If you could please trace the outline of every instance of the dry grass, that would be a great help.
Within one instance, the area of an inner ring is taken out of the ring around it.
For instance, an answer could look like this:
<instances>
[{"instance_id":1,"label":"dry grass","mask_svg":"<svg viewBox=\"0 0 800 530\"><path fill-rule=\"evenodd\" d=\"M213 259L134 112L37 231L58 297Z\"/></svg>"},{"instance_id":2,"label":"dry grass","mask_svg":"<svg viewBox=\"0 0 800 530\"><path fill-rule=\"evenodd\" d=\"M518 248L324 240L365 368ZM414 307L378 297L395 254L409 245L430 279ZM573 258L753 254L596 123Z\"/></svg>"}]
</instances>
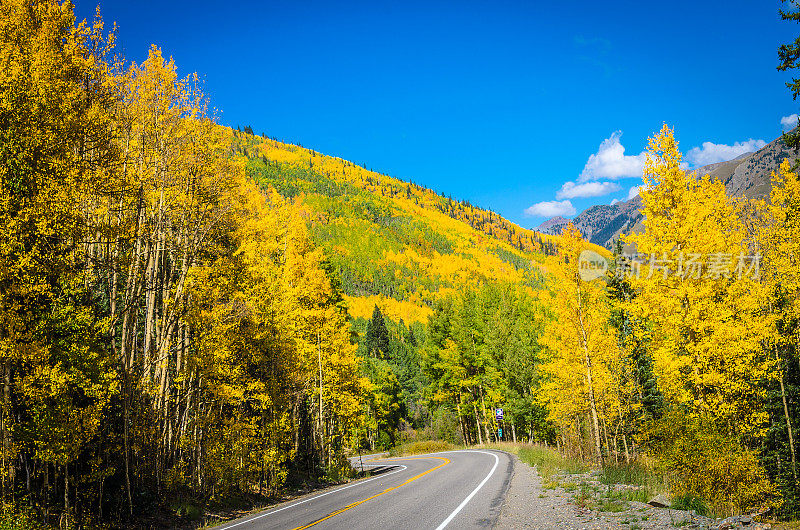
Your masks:
<instances>
[{"instance_id":1,"label":"dry grass","mask_svg":"<svg viewBox=\"0 0 800 530\"><path fill-rule=\"evenodd\" d=\"M389 452L389 456L404 456L409 455L430 453L463 448L445 441L435 440L429 440L427 441L419 441L406 443L392 448Z\"/></svg>"},{"instance_id":2,"label":"dry grass","mask_svg":"<svg viewBox=\"0 0 800 530\"><path fill-rule=\"evenodd\" d=\"M586 472L590 467L581 460L563 456L554 449L540 445L527 444L508 442L487 444L482 447L501 450L517 455L521 460L531 466L535 465L544 483L549 482L554 474L576 474Z\"/></svg>"}]
</instances>

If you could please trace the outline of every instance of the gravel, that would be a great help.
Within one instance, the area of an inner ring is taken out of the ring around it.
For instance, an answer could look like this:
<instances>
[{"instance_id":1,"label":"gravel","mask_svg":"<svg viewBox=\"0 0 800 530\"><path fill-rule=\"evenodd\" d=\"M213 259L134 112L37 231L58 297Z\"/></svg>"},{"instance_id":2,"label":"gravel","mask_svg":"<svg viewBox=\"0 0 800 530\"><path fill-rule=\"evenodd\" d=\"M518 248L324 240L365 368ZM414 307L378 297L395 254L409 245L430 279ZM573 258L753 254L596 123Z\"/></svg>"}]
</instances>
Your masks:
<instances>
[{"instance_id":1,"label":"gravel","mask_svg":"<svg viewBox=\"0 0 800 530\"><path fill-rule=\"evenodd\" d=\"M602 512L586 508L576 501L575 483L596 483L589 474L562 477L561 484L573 483L572 491L567 491L563 487L543 488L540 477L535 468L523 463L515 456L514 475L495 528L504 529L547 528L570 529L604 529L609 528L624 529L669 528L711 528L715 521L711 519L680 510L656 508L644 503L633 501L624 504L628 508L618 512ZM615 485L616 490L627 486Z\"/></svg>"}]
</instances>

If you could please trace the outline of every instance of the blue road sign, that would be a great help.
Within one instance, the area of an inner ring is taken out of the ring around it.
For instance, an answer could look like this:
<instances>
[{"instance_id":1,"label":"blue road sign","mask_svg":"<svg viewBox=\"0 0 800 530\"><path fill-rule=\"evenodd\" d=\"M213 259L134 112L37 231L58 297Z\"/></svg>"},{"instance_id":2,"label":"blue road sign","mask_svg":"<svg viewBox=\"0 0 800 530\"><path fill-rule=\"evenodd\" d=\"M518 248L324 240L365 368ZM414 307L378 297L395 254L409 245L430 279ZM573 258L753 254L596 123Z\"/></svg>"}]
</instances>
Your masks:
<instances>
[{"instance_id":1,"label":"blue road sign","mask_svg":"<svg viewBox=\"0 0 800 530\"><path fill-rule=\"evenodd\" d=\"M504 412L502 408L496 408L495 411L496 420L499 421L503 420L504 414Z\"/></svg>"}]
</instances>

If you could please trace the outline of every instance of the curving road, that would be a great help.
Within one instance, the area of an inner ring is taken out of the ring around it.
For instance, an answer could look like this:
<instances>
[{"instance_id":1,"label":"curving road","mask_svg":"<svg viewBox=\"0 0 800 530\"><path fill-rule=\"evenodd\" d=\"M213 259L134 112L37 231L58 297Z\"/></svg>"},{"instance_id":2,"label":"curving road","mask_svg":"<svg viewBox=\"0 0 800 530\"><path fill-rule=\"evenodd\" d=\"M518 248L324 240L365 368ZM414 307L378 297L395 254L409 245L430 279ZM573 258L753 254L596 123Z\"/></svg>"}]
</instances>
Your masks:
<instances>
[{"instance_id":1,"label":"curving road","mask_svg":"<svg viewBox=\"0 0 800 530\"><path fill-rule=\"evenodd\" d=\"M387 458L365 461L363 465L372 467L375 475L320 493L279 505L257 514L223 524L217 528L243 530L265 529L400 528L408 529L479 528L492 528L499 513L513 473L513 462L508 454L499 451L479 450L463 450L405 457Z\"/></svg>"}]
</instances>

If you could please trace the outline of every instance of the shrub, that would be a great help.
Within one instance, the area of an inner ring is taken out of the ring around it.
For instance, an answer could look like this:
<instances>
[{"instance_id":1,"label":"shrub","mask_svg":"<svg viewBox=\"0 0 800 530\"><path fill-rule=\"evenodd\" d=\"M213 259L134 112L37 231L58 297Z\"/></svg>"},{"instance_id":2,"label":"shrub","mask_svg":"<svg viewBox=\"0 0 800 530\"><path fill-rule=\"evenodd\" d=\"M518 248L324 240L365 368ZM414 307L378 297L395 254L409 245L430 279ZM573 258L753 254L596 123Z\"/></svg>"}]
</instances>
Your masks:
<instances>
[{"instance_id":1,"label":"shrub","mask_svg":"<svg viewBox=\"0 0 800 530\"><path fill-rule=\"evenodd\" d=\"M459 448L447 442L439 440L429 440L427 441L421 441L413 442L394 447L389 452L389 456L399 456L417 454L423 454L450 450Z\"/></svg>"},{"instance_id":2,"label":"shrub","mask_svg":"<svg viewBox=\"0 0 800 530\"><path fill-rule=\"evenodd\" d=\"M44 529L44 526L38 523L32 514L28 510L16 505L3 502L0 506L0 530L31 530Z\"/></svg>"},{"instance_id":3,"label":"shrub","mask_svg":"<svg viewBox=\"0 0 800 530\"><path fill-rule=\"evenodd\" d=\"M704 500L689 494L675 496L671 502L671 508L681 510L694 510L697 514L706 516L710 515L710 511Z\"/></svg>"},{"instance_id":4,"label":"shrub","mask_svg":"<svg viewBox=\"0 0 800 530\"><path fill-rule=\"evenodd\" d=\"M645 441L653 455L658 458L675 498L688 497L704 500L716 515L726 516L757 509L761 510L779 505L777 489L769 480L754 451L745 447L734 437L722 432L711 423L673 410L666 414L645 433Z\"/></svg>"}]
</instances>

